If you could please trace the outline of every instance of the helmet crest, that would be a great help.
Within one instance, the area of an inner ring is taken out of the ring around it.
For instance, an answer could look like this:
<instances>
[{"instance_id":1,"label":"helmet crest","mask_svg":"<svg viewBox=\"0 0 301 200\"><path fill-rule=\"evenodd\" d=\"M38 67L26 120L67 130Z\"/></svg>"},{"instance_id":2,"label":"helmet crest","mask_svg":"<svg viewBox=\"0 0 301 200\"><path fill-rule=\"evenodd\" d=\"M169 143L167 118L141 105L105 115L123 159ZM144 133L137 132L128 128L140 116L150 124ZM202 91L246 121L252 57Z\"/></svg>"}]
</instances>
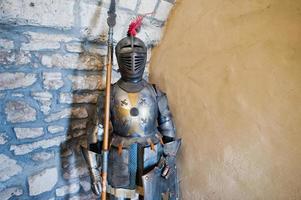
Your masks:
<instances>
[{"instance_id":1,"label":"helmet crest","mask_svg":"<svg viewBox=\"0 0 301 200\"><path fill-rule=\"evenodd\" d=\"M139 15L141 16L137 16L137 18L132 21L129 26L128 31L128 36L133 36L134 38L140 29L142 24L142 21L145 15Z\"/></svg>"},{"instance_id":2,"label":"helmet crest","mask_svg":"<svg viewBox=\"0 0 301 200\"><path fill-rule=\"evenodd\" d=\"M136 37L135 37L141 27L143 19L147 14L137 16L131 23L130 23L126 37L120 40L116 46L115 50L117 61L118 61L119 71L121 74L121 79L128 82L138 82L142 80L143 73L145 68L147 55L147 48L142 40Z\"/></svg>"}]
</instances>

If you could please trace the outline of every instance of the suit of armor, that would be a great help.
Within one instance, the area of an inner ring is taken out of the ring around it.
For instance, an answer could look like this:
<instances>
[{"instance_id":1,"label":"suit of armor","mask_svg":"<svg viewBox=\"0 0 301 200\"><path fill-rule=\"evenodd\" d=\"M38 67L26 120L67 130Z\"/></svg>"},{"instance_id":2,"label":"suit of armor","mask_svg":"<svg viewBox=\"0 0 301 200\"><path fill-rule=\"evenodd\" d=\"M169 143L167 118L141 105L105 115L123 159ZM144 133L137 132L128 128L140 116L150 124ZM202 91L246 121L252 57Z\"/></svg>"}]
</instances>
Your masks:
<instances>
[{"instance_id":1,"label":"suit of armor","mask_svg":"<svg viewBox=\"0 0 301 200\"><path fill-rule=\"evenodd\" d=\"M111 86L111 100L110 117L112 128L112 132L110 138L110 144L108 164L108 190L111 200L133 199L158 200L164 196L168 199L178 199L178 187L175 161L175 157L180 144L180 140L175 138L175 128L168 105L166 95L155 86L145 81L142 77L146 61L146 54L147 50L143 42L138 38L130 36L123 39L116 45L116 55L118 62L121 75L121 79ZM92 190L98 195L101 191L101 181L100 172L101 164L98 162L101 155L99 151L101 145L97 145L97 134L101 134L101 120L97 120L99 123L95 125L95 129L92 133L92 139L88 150L83 148L83 154L88 164L92 185Z\"/></svg>"}]
</instances>

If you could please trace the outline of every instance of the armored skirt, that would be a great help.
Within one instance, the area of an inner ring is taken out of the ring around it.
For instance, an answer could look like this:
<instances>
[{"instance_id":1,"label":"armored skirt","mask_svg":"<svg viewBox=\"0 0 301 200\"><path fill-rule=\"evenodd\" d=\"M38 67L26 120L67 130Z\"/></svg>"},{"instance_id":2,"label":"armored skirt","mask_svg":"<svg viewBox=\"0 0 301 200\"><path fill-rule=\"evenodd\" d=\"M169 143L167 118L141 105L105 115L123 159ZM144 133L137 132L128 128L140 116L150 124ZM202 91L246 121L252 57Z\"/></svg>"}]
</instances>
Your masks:
<instances>
[{"instance_id":1,"label":"armored skirt","mask_svg":"<svg viewBox=\"0 0 301 200\"><path fill-rule=\"evenodd\" d=\"M117 198L124 198L135 199L139 195L144 196L144 191L142 185L142 176L147 173L155 167L159 161L163 153L163 148L160 142L160 136L156 135L147 137L137 138L126 138L115 135L113 137L109 154L109 159L108 178L109 188L108 190L110 194Z\"/></svg>"}]
</instances>

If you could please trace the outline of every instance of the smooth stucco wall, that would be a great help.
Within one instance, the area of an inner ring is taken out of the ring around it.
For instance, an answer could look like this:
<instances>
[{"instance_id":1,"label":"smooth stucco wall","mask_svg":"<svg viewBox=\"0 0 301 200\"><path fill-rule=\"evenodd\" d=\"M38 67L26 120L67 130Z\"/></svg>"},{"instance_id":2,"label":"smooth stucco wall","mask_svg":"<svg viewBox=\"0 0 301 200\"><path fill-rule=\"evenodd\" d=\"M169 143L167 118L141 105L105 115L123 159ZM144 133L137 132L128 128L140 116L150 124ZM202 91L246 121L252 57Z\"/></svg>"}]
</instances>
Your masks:
<instances>
[{"instance_id":1,"label":"smooth stucco wall","mask_svg":"<svg viewBox=\"0 0 301 200\"><path fill-rule=\"evenodd\" d=\"M184 0L178 1L169 21L162 43L153 54L151 64L151 81L157 84L167 92L176 123L179 136L183 138L183 144L179 158L182 196L184 200L216 199L231 200L265 199L270 200L294 200L301 199L301 17L301 1L266 0L260 1L234 0L229 1L219 0Z\"/></svg>"},{"instance_id":2,"label":"smooth stucco wall","mask_svg":"<svg viewBox=\"0 0 301 200\"><path fill-rule=\"evenodd\" d=\"M95 121L94 117L103 113L96 113L97 108L102 108L105 83L108 26L107 21L107 14L112 0L0 0L0 200L100 200L91 192L90 178L87 166L82 154L80 146L87 146ZM160 40L163 27L170 11L174 4L174 0L117 0L116 5L116 23L113 36L114 45L126 35L130 22L140 14L151 13L144 18L141 31L136 35L144 41L150 53L152 49ZM117 81L120 77L115 56L113 62L112 83ZM147 59L147 66L143 77L148 78L149 59L150 55Z\"/></svg>"}]
</instances>

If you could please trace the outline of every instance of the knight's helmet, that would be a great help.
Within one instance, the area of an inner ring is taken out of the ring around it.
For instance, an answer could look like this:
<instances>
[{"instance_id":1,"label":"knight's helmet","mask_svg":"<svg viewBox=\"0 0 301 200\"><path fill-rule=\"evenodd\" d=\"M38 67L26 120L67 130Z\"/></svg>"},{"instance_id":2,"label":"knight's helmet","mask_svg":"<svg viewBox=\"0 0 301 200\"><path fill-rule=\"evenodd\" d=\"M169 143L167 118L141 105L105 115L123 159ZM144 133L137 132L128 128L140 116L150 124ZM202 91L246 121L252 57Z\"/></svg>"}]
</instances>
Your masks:
<instances>
[{"instance_id":1,"label":"knight's helmet","mask_svg":"<svg viewBox=\"0 0 301 200\"><path fill-rule=\"evenodd\" d=\"M135 37L137 29L141 26L142 17L138 18L132 22L129 28L128 36L119 41L115 49L117 60L119 66L119 70L121 74L121 78L125 81L134 82L139 82L142 78L146 63L147 55L147 49L143 41L139 38Z\"/></svg>"}]
</instances>

